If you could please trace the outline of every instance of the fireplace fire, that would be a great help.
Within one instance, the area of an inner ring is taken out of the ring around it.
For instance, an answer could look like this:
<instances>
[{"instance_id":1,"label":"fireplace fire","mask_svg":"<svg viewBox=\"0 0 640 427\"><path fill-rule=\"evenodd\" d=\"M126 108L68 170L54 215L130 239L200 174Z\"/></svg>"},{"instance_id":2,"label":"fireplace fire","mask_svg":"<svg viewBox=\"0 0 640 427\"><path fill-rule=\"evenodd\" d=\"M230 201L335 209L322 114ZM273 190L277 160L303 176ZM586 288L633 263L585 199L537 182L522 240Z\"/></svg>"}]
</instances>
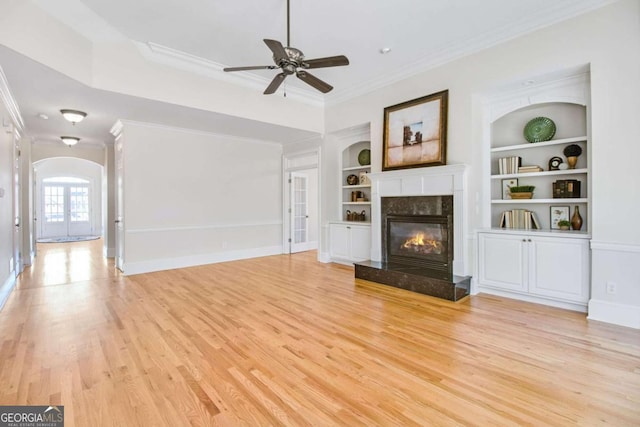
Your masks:
<instances>
[{"instance_id":1,"label":"fireplace fire","mask_svg":"<svg viewBox=\"0 0 640 427\"><path fill-rule=\"evenodd\" d=\"M443 246L441 240L435 239L431 236L421 232L417 232L414 236L407 240L405 242L401 247L402 250L406 250L410 252L421 254L441 254L443 250Z\"/></svg>"}]
</instances>

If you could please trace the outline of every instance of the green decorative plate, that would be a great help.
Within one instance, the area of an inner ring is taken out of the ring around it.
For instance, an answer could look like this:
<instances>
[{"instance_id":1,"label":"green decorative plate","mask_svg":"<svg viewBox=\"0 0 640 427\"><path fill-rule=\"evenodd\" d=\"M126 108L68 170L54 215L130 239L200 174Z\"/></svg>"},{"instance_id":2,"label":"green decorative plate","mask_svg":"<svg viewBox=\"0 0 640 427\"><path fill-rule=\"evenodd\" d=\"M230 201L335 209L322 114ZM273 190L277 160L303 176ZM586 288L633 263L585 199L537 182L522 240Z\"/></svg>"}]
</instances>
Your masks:
<instances>
[{"instance_id":1,"label":"green decorative plate","mask_svg":"<svg viewBox=\"0 0 640 427\"><path fill-rule=\"evenodd\" d=\"M536 117L528 122L525 126L523 133L526 140L531 143L546 141L548 141L552 139L556 132L556 125L552 120L546 117Z\"/></svg>"},{"instance_id":2,"label":"green decorative plate","mask_svg":"<svg viewBox=\"0 0 640 427\"><path fill-rule=\"evenodd\" d=\"M370 150L368 149L364 149L359 152L358 157L358 161L361 166L370 165Z\"/></svg>"}]
</instances>

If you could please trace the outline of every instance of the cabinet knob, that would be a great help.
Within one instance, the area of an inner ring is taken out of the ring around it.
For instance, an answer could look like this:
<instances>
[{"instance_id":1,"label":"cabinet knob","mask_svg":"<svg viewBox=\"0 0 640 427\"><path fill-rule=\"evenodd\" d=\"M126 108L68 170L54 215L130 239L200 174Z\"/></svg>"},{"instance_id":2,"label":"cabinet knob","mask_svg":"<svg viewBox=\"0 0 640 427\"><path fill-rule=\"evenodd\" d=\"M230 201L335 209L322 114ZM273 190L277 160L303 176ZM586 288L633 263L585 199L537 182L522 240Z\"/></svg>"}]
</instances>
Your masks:
<instances>
[{"instance_id":1,"label":"cabinet knob","mask_svg":"<svg viewBox=\"0 0 640 427\"><path fill-rule=\"evenodd\" d=\"M349 226L345 227L348 229L351 229L351 227Z\"/></svg>"},{"instance_id":2,"label":"cabinet knob","mask_svg":"<svg viewBox=\"0 0 640 427\"><path fill-rule=\"evenodd\" d=\"M532 242L532 240L530 239L528 239L528 242Z\"/></svg>"},{"instance_id":3,"label":"cabinet knob","mask_svg":"<svg viewBox=\"0 0 640 427\"><path fill-rule=\"evenodd\" d=\"M522 239L523 242L526 242L526 239Z\"/></svg>"}]
</instances>

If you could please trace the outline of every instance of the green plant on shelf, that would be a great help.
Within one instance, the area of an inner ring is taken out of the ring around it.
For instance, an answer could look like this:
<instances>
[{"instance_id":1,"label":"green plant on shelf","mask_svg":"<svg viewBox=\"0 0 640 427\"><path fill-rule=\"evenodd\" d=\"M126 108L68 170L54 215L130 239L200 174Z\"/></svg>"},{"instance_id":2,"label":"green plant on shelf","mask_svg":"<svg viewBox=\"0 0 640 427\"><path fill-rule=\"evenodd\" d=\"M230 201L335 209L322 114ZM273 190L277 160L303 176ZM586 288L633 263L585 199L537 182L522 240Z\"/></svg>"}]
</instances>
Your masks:
<instances>
[{"instance_id":1,"label":"green plant on shelf","mask_svg":"<svg viewBox=\"0 0 640 427\"><path fill-rule=\"evenodd\" d=\"M560 230L569 230L571 225L570 221L566 220L559 220L557 224Z\"/></svg>"},{"instance_id":2,"label":"green plant on shelf","mask_svg":"<svg viewBox=\"0 0 640 427\"><path fill-rule=\"evenodd\" d=\"M535 187L536 186L526 185L524 186L518 186L508 187L510 192L513 193L530 193L534 191Z\"/></svg>"}]
</instances>

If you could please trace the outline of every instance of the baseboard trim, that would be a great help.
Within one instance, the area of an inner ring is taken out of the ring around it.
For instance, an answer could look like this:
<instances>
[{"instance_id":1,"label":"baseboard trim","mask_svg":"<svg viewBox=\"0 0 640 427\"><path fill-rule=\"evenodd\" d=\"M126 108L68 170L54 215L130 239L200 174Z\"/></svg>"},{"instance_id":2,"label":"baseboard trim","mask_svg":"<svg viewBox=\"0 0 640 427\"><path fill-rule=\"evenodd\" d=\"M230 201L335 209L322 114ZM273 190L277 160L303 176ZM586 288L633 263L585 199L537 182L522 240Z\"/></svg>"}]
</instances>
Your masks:
<instances>
[{"instance_id":1,"label":"baseboard trim","mask_svg":"<svg viewBox=\"0 0 640 427\"><path fill-rule=\"evenodd\" d=\"M587 312L587 304L567 302L535 296L527 294L523 294L506 291L480 285L477 285L474 290L475 294L482 293L494 295L543 305L574 311L585 313Z\"/></svg>"},{"instance_id":2,"label":"baseboard trim","mask_svg":"<svg viewBox=\"0 0 640 427\"><path fill-rule=\"evenodd\" d=\"M103 248L103 256L106 258L115 258L115 248Z\"/></svg>"},{"instance_id":3,"label":"baseboard trim","mask_svg":"<svg viewBox=\"0 0 640 427\"><path fill-rule=\"evenodd\" d=\"M5 303L8 299L11 293L15 286L16 282L16 276L14 271L11 271L9 277L5 281L0 288L0 309L1 311Z\"/></svg>"},{"instance_id":4,"label":"baseboard trim","mask_svg":"<svg viewBox=\"0 0 640 427\"><path fill-rule=\"evenodd\" d=\"M640 329L640 307L600 300L591 299L589 302L589 312L588 319L605 322L637 329Z\"/></svg>"},{"instance_id":5,"label":"baseboard trim","mask_svg":"<svg viewBox=\"0 0 640 427\"><path fill-rule=\"evenodd\" d=\"M125 276L167 270L231 261L282 254L282 245L274 246L213 253L203 254L167 259L162 259L145 261L129 263L125 262L123 266L123 272Z\"/></svg>"}]
</instances>

